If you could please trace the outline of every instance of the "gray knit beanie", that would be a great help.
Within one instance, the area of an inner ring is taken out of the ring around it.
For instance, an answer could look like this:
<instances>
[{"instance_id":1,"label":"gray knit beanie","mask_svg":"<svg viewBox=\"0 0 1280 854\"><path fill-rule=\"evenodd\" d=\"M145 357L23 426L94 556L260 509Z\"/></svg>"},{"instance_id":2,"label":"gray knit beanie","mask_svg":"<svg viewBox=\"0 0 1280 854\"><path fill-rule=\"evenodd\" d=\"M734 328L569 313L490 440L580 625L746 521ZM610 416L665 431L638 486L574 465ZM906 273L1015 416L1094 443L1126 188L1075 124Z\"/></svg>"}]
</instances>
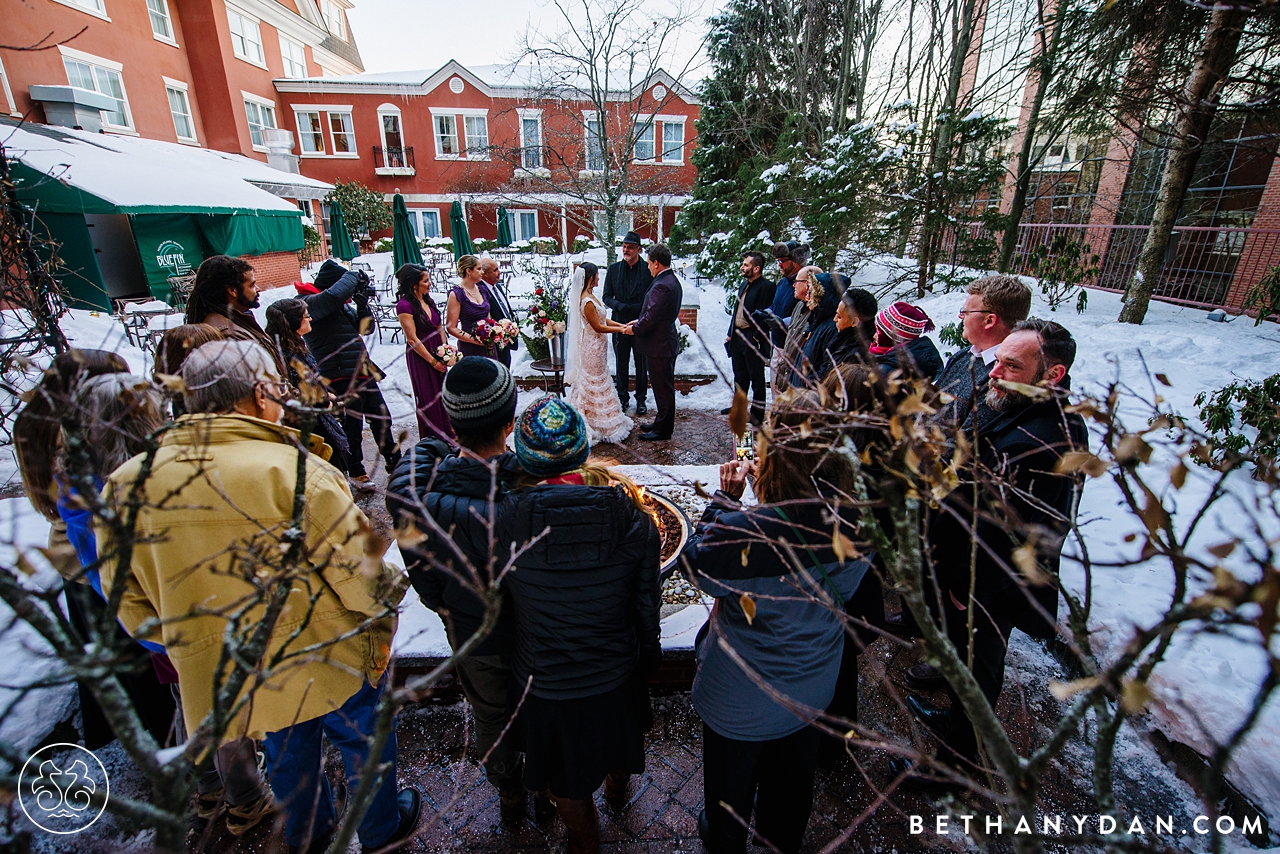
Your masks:
<instances>
[{"instance_id":1,"label":"gray knit beanie","mask_svg":"<svg viewBox=\"0 0 1280 854\"><path fill-rule=\"evenodd\" d=\"M516 399L516 388L510 371L498 361L478 356L466 356L449 369L444 380L442 397L444 406L454 428L463 433L477 433L511 422L514 418Z\"/></svg>"}]
</instances>

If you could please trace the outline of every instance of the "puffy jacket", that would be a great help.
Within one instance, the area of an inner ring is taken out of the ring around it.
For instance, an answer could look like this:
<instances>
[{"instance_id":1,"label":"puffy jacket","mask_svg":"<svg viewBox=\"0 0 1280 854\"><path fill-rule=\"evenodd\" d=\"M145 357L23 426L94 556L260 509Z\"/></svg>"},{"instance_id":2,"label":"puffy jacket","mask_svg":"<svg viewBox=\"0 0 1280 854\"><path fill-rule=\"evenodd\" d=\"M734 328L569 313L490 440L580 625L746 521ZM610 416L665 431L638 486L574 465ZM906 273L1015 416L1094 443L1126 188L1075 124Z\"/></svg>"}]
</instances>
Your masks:
<instances>
[{"instance_id":1,"label":"puffy jacket","mask_svg":"<svg viewBox=\"0 0 1280 854\"><path fill-rule=\"evenodd\" d=\"M475 583L465 585L455 574L470 578L473 569L480 574L483 586L488 588L489 554L489 496L492 488L499 504L521 470L514 454L508 452L494 459L495 469L473 458L459 456L456 450L439 439L430 438L419 442L404 456L388 482L387 508L398 527L403 516L421 520L423 510L449 535L447 543L423 520L416 525L426 539L403 553L412 584L425 605L442 616L448 628L451 643L455 648L481 628L486 608ZM475 655L510 655L514 642L514 620L510 599L505 593L497 624L488 637L472 650ZM496 538L499 549L492 566L499 573L508 561L507 538Z\"/></svg>"},{"instance_id":2,"label":"puffy jacket","mask_svg":"<svg viewBox=\"0 0 1280 854\"><path fill-rule=\"evenodd\" d=\"M901 353L905 353L910 363L908 370L912 370L925 379L934 380L943 369L943 360L931 338L921 336L903 345L895 346L887 352L874 357L879 369L887 376L900 367L908 367L900 363Z\"/></svg>"},{"instance_id":3,"label":"puffy jacket","mask_svg":"<svg viewBox=\"0 0 1280 854\"><path fill-rule=\"evenodd\" d=\"M698 669L693 688L693 705L705 723L722 736L742 741L763 741L781 738L802 728L809 722L768 695L720 646L721 638L774 690L800 705L819 710L826 708L833 698L840 669L845 632L837 613L850 600L870 567L867 558L840 560L833 550L826 501L790 502L785 506L740 507L724 493L716 492L680 559L691 579L716 600L705 636L697 646ZM856 510L845 506L840 514L848 534L856 530ZM749 621L741 606L744 592L754 600L755 612ZM801 566L789 562L779 544L790 543Z\"/></svg>"},{"instance_id":4,"label":"puffy jacket","mask_svg":"<svg viewBox=\"0 0 1280 854\"><path fill-rule=\"evenodd\" d=\"M807 317L807 333L798 362L793 370L790 384L795 387L813 387L825 377L831 366L831 359L828 349L834 340L838 331L834 321L834 317L838 303L838 299L833 290L826 293L816 307L810 311Z\"/></svg>"},{"instance_id":5,"label":"puffy jacket","mask_svg":"<svg viewBox=\"0 0 1280 854\"><path fill-rule=\"evenodd\" d=\"M543 535L515 560L515 570L508 575L516 622L516 650L513 671L519 685L532 676L531 694L552 700L594 696L618 687L638 669L645 679L660 666L660 537L654 521L638 508L621 487L562 485L544 485L514 493L504 504L504 532L516 546Z\"/></svg>"},{"instance_id":6,"label":"puffy jacket","mask_svg":"<svg viewBox=\"0 0 1280 854\"><path fill-rule=\"evenodd\" d=\"M331 260L326 261L317 275L315 286L298 286L299 298L307 303L312 322L312 330L304 338L324 377L331 380L348 379L358 376L381 377L382 373L371 361L360 333L360 320L371 315L366 301L358 302L359 310L347 305L361 284L363 278L359 272L345 269Z\"/></svg>"},{"instance_id":7,"label":"puffy jacket","mask_svg":"<svg viewBox=\"0 0 1280 854\"><path fill-rule=\"evenodd\" d=\"M298 431L246 415L184 415L165 433L145 484L137 521L138 540L134 545L117 618L133 637L163 643L179 676L182 709L188 731L194 731L212 709L216 689L225 677L224 638L229 622L224 613L247 606L241 631L258 623L264 605L254 603L245 555L279 554L291 530L300 451ZM335 711L365 684L376 685L388 666L397 607L409 585L401 571L366 553L368 521L353 501L344 475L323 460L323 442L315 435L305 462L302 565L291 577L289 594L269 640L263 662L282 652L297 653L265 678L253 675L245 686L255 700L244 705L223 736L262 739L267 734ZM102 493L106 505L120 507L140 474L145 457L138 455L111 474ZM103 589L111 589L119 564L110 529L97 524Z\"/></svg>"}]
</instances>

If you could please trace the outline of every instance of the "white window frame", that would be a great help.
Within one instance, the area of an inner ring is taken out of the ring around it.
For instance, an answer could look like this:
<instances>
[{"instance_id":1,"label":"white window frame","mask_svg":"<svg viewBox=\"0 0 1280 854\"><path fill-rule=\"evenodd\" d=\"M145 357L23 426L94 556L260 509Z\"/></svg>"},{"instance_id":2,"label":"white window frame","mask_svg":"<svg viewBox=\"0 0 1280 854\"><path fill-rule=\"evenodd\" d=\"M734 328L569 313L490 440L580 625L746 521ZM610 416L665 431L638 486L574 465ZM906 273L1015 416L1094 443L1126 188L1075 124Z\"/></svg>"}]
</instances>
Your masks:
<instances>
[{"instance_id":1,"label":"white window frame","mask_svg":"<svg viewBox=\"0 0 1280 854\"><path fill-rule=\"evenodd\" d=\"M635 214L630 210L623 210L618 212L618 219L614 225L617 232L614 236L615 241L619 240L628 232L634 230ZM592 211L592 223L597 234L601 232L605 224L605 211L596 209Z\"/></svg>"},{"instance_id":2,"label":"white window frame","mask_svg":"<svg viewBox=\"0 0 1280 854\"><path fill-rule=\"evenodd\" d=\"M543 113L542 109L518 108L519 136L521 152L520 165L516 172L528 175L541 175L549 177L549 170L545 164L545 141L543 123ZM537 128L537 141L531 145L525 134L525 121L535 121ZM525 157L525 150L536 147L538 155L538 165L534 166L527 165Z\"/></svg>"},{"instance_id":3,"label":"white window frame","mask_svg":"<svg viewBox=\"0 0 1280 854\"><path fill-rule=\"evenodd\" d=\"M61 5L89 14L110 23L111 18L106 14L104 0L84 0L82 3L77 0L53 0Z\"/></svg>"},{"instance_id":4,"label":"white window frame","mask_svg":"<svg viewBox=\"0 0 1280 854\"><path fill-rule=\"evenodd\" d=\"M432 134L435 156L435 160L457 160L464 159L458 125L458 115L452 110L431 108ZM444 152L441 142L442 137L452 137L454 151L450 153ZM448 118L452 124L452 134L442 133L439 122L443 118Z\"/></svg>"},{"instance_id":5,"label":"white window frame","mask_svg":"<svg viewBox=\"0 0 1280 854\"><path fill-rule=\"evenodd\" d=\"M655 145L656 162L661 165L682 166L686 163L685 150L687 146L687 138L685 134L687 117L659 115L656 119L658 123L662 125L662 137L661 150ZM680 159L667 159L667 140L666 135L668 126L679 126L681 130L681 145L679 151Z\"/></svg>"},{"instance_id":6,"label":"white window frame","mask_svg":"<svg viewBox=\"0 0 1280 854\"><path fill-rule=\"evenodd\" d=\"M284 77L292 79L305 79L309 73L307 67L305 51L305 45L287 37L282 33L278 33L282 58ZM301 59L302 75L290 74L291 63L296 65L297 61L291 55L290 48L296 48Z\"/></svg>"},{"instance_id":7,"label":"white window frame","mask_svg":"<svg viewBox=\"0 0 1280 854\"><path fill-rule=\"evenodd\" d=\"M68 59L114 73L119 77L124 112L127 125L111 125L103 116L103 129L108 132L126 135L138 135L134 125L126 87L123 77L123 64L118 62L61 45L58 48L62 57L65 71L65 64ZM95 86L93 91L103 94L98 87L95 73L94 78ZM67 83L71 83L70 74Z\"/></svg>"},{"instance_id":8,"label":"white window frame","mask_svg":"<svg viewBox=\"0 0 1280 854\"><path fill-rule=\"evenodd\" d=\"M590 153L595 140L591 127L593 122L599 123L600 119L596 111L583 111L584 140L584 167L580 174L597 174L603 171L606 153L602 150L598 152L599 164L593 168Z\"/></svg>"},{"instance_id":9,"label":"white window frame","mask_svg":"<svg viewBox=\"0 0 1280 854\"><path fill-rule=\"evenodd\" d=\"M269 109L274 123L273 128L279 128L278 108L274 101L241 90L241 95L245 104L253 103L260 109L265 108ZM262 144L252 144L252 127L250 127L251 139L251 146L255 151L266 152L265 138ZM258 127L268 127L264 123ZM248 122L248 113L246 109L246 119Z\"/></svg>"},{"instance_id":10,"label":"white window frame","mask_svg":"<svg viewBox=\"0 0 1280 854\"><path fill-rule=\"evenodd\" d=\"M539 237L540 225L537 209L509 209L507 213L513 239L517 241L527 241ZM526 234L520 225L522 215L533 215L533 234Z\"/></svg>"},{"instance_id":11,"label":"white window frame","mask_svg":"<svg viewBox=\"0 0 1280 854\"><path fill-rule=\"evenodd\" d=\"M384 103L377 108L377 119L379 134L383 155L383 166L379 167L375 160L375 173L383 175L402 175L411 176L415 174L415 167L409 162L408 155L403 153L409 148L405 135L405 127L402 113L399 107L390 103ZM399 128L401 156L401 166L391 166L389 151L393 149L387 141L385 122L386 117L394 117Z\"/></svg>"},{"instance_id":12,"label":"white window frame","mask_svg":"<svg viewBox=\"0 0 1280 854\"><path fill-rule=\"evenodd\" d=\"M342 109L335 108L326 111L326 120L324 124L330 135L331 157L345 159L358 159L359 155L354 126L353 112L351 108ZM334 116L346 116L345 125L347 129L343 131L334 130ZM349 146L347 151L340 151L337 141L339 136L349 137Z\"/></svg>"},{"instance_id":13,"label":"white window frame","mask_svg":"<svg viewBox=\"0 0 1280 854\"><path fill-rule=\"evenodd\" d=\"M635 120L635 132L633 136L631 153L633 163L654 164L657 158L657 121L654 115L636 115ZM647 157L640 157L637 148L646 129L647 130L651 147L651 155Z\"/></svg>"},{"instance_id":14,"label":"white window frame","mask_svg":"<svg viewBox=\"0 0 1280 854\"><path fill-rule=\"evenodd\" d=\"M441 211L437 208L408 208L415 230L415 236L421 239L429 237L425 232L425 224L429 216L434 219L435 227L435 237L441 236Z\"/></svg>"},{"instance_id":15,"label":"white window frame","mask_svg":"<svg viewBox=\"0 0 1280 854\"><path fill-rule=\"evenodd\" d=\"M180 142L198 145L194 120L190 104L189 87L185 82L162 76L162 80L166 89L166 98L168 102L169 89L180 93L183 103L186 108L185 117L191 129L191 136L183 136L178 130L176 117L174 121L175 133ZM170 112L173 113L172 105L170 101Z\"/></svg>"},{"instance_id":16,"label":"white window frame","mask_svg":"<svg viewBox=\"0 0 1280 854\"><path fill-rule=\"evenodd\" d=\"M489 138L487 123L487 110L482 114L462 114L464 145L462 151L467 160L490 160ZM483 144L473 145L473 140L480 140L479 135L473 137L469 129L469 125L478 120L483 123Z\"/></svg>"},{"instance_id":17,"label":"white window frame","mask_svg":"<svg viewBox=\"0 0 1280 854\"><path fill-rule=\"evenodd\" d=\"M261 20L243 11L237 7L227 4L226 6L233 50L233 55L238 59L247 63L263 69L267 69L265 54L261 32ZM251 24L256 32L256 41L250 41L246 33L242 33L238 36L246 45L251 44L256 45L258 54L257 58L243 54L237 48L237 35L235 31L235 18L242 20L242 30L244 23Z\"/></svg>"},{"instance_id":18,"label":"white window frame","mask_svg":"<svg viewBox=\"0 0 1280 854\"><path fill-rule=\"evenodd\" d=\"M297 131L300 156L304 158L317 158L329 156L325 148L324 121L319 117L325 112L310 105L293 105L293 110L295 117L295 127ZM311 130L304 131L301 121L301 115L316 115L318 127L315 133L319 140L321 147L319 151L308 151L303 144L304 135L313 139Z\"/></svg>"},{"instance_id":19,"label":"white window frame","mask_svg":"<svg viewBox=\"0 0 1280 854\"><path fill-rule=\"evenodd\" d=\"M148 16L154 39L177 48L176 33L173 22L173 18L167 0L146 0ZM159 14L163 16L166 26L169 31L169 35L163 35L155 30L155 15ZM160 6L161 11L150 8L153 1Z\"/></svg>"},{"instance_id":20,"label":"white window frame","mask_svg":"<svg viewBox=\"0 0 1280 854\"><path fill-rule=\"evenodd\" d=\"M4 68L2 58L0 58L0 89L2 89L10 115L16 117L21 117L22 114L18 110L11 89L8 75Z\"/></svg>"},{"instance_id":21,"label":"white window frame","mask_svg":"<svg viewBox=\"0 0 1280 854\"><path fill-rule=\"evenodd\" d=\"M337 37L345 41L347 40L343 7L332 0L322 0L322 13L326 30Z\"/></svg>"}]
</instances>

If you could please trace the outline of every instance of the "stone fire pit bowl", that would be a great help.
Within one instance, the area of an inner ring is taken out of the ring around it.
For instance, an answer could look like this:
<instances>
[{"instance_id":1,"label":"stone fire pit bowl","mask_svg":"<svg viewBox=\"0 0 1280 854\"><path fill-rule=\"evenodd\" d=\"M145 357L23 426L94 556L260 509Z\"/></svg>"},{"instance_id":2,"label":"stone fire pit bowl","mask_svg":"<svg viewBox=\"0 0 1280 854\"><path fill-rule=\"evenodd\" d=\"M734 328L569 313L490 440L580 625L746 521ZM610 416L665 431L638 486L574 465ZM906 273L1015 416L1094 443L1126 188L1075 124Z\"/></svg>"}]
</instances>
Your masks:
<instances>
[{"instance_id":1,"label":"stone fire pit bowl","mask_svg":"<svg viewBox=\"0 0 1280 854\"><path fill-rule=\"evenodd\" d=\"M676 563L692 532L692 525L686 513L672 501L654 491L646 490L644 494L646 502L650 507L662 539L662 558L660 568L660 577L664 580L674 572Z\"/></svg>"}]
</instances>

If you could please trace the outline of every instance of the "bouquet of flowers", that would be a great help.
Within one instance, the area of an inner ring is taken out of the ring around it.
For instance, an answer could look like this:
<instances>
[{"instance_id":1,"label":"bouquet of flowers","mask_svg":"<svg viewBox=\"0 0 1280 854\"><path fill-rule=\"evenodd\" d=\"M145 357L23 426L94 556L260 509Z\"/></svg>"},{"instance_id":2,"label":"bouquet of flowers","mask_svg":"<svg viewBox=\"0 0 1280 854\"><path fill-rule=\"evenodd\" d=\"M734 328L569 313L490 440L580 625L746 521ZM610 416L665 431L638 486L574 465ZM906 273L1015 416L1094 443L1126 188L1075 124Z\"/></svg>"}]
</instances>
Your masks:
<instances>
[{"instance_id":1,"label":"bouquet of flowers","mask_svg":"<svg viewBox=\"0 0 1280 854\"><path fill-rule=\"evenodd\" d=\"M438 359L446 365L446 367L451 367L459 361L462 357L461 352L451 345L443 344L436 349L436 355Z\"/></svg>"},{"instance_id":2,"label":"bouquet of flowers","mask_svg":"<svg viewBox=\"0 0 1280 854\"><path fill-rule=\"evenodd\" d=\"M500 320L480 319L473 328L471 334L486 345L492 353L497 348L508 348L515 344L518 339L518 327L512 321L505 319Z\"/></svg>"},{"instance_id":3,"label":"bouquet of flowers","mask_svg":"<svg viewBox=\"0 0 1280 854\"><path fill-rule=\"evenodd\" d=\"M534 299L528 311L526 323L538 334L548 339L563 333L567 327L567 308L564 290L548 285L537 286L534 291Z\"/></svg>"}]
</instances>

